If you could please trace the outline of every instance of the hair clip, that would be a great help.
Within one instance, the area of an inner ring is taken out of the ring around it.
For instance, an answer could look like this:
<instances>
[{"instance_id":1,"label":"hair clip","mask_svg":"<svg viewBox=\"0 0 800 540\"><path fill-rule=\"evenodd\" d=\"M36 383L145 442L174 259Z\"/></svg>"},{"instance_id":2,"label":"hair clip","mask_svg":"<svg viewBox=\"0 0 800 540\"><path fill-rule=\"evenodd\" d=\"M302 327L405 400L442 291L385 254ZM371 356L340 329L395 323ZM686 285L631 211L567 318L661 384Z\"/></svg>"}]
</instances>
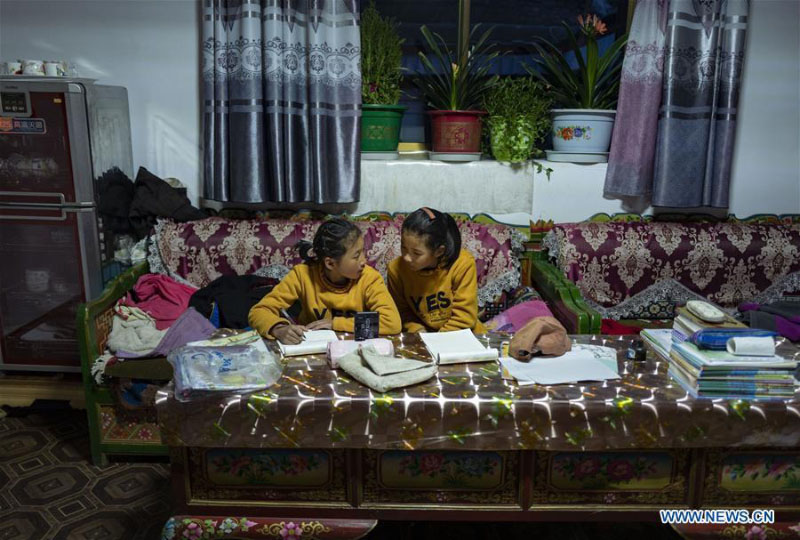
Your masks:
<instances>
[{"instance_id":1,"label":"hair clip","mask_svg":"<svg viewBox=\"0 0 800 540\"><path fill-rule=\"evenodd\" d=\"M421 210L425 212L429 218L431 220L435 220L436 218L432 210L427 207L422 207Z\"/></svg>"}]
</instances>

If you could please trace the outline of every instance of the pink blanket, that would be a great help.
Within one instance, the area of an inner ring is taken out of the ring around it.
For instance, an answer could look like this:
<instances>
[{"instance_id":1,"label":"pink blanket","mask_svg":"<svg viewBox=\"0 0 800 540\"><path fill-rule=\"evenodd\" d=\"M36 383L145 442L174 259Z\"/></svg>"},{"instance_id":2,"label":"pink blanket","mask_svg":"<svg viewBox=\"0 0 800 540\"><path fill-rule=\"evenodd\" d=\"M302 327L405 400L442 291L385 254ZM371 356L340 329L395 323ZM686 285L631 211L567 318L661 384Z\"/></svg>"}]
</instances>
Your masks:
<instances>
[{"instance_id":1,"label":"pink blanket","mask_svg":"<svg viewBox=\"0 0 800 540\"><path fill-rule=\"evenodd\" d=\"M516 332L520 330L532 319L538 317L553 317L552 313L545 302L540 300L530 300L512 307L496 316L486 323L486 328L491 332Z\"/></svg>"},{"instance_id":2,"label":"pink blanket","mask_svg":"<svg viewBox=\"0 0 800 540\"><path fill-rule=\"evenodd\" d=\"M198 289L177 282L168 276L160 274L145 274L140 277L133 289L123 300L121 304L133 307L138 307L155 319L157 329L162 330L170 327L179 316L187 309L191 296Z\"/></svg>"}]
</instances>

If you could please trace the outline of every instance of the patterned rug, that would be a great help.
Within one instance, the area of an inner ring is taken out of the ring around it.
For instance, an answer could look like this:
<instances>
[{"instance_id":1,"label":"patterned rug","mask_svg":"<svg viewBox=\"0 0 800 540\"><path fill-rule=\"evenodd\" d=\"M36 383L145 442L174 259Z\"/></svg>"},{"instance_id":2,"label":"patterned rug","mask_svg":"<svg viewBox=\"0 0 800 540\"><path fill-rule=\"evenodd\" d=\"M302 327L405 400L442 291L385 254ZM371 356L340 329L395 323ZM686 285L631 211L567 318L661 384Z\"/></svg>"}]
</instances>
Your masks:
<instances>
[{"instance_id":1,"label":"patterned rug","mask_svg":"<svg viewBox=\"0 0 800 540\"><path fill-rule=\"evenodd\" d=\"M13 409L7 417L0 419L0 540L150 540L159 538L161 528L170 514L168 471L166 463L139 462L111 464L103 468L89 464L89 446L85 411L41 406L35 409Z\"/></svg>"},{"instance_id":2,"label":"patterned rug","mask_svg":"<svg viewBox=\"0 0 800 540\"><path fill-rule=\"evenodd\" d=\"M89 446L85 411L66 410L60 405L44 403L32 409L12 409L9 415L0 419L0 540L159 540L162 526L170 515L168 469L166 463L150 462L117 463L104 467L89 465ZM513 523L381 522L366 538L370 540L486 540L490 539L521 540L593 540L600 538L670 540L679 538L671 528L655 524L623 523Z\"/></svg>"}]
</instances>

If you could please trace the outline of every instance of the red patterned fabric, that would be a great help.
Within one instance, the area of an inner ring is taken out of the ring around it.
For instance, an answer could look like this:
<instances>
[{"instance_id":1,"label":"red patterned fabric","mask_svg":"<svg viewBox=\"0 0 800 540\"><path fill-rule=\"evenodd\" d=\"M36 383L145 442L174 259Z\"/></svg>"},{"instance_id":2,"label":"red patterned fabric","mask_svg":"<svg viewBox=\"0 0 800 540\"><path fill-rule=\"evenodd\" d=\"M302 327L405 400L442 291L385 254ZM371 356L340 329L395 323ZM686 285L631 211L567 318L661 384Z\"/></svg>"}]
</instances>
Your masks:
<instances>
[{"instance_id":1,"label":"red patterned fabric","mask_svg":"<svg viewBox=\"0 0 800 540\"><path fill-rule=\"evenodd\" d=\"M620 222L559 224L548 235L544 242L557 265L578 287L586 298L602 307L616 306L641 294L656 284L675 283L726 308L733 308L743 301L755 299L764 294L780 295L784 290L793 290L800 281L800 224L697 223ZM616 317L641 316L641 313L614 313ZM651 293L649 301L664 300Z\"/></svg>"},{"instance_id":2,"label":"red patterned fabric","mask_svg":"<svg viewBox=\"0 0 800 540\"><path fill-rule=\"evenodd\" d=\"M285 219L240 220L213 217L183 224L164 219L158 223L149 259L152 271L163 273L197 287L203 287L221 275L257 273L280 278L293 266L302 261L295 247L300 240L311 240L321 220L309 219L300 221ZM463 221L459 223L463 245L476 259L480 304L491 301L505 291L509 291L518 286L520 279L517 249L522 247L512 235L516 233L513 228L501 225L488 225ZM364 234L367 263L376 269L385 277L389 262L400 255L400 234L403 218L399 216L392 220L378 221L354 221Z\"/></svg>"}]
</instances>

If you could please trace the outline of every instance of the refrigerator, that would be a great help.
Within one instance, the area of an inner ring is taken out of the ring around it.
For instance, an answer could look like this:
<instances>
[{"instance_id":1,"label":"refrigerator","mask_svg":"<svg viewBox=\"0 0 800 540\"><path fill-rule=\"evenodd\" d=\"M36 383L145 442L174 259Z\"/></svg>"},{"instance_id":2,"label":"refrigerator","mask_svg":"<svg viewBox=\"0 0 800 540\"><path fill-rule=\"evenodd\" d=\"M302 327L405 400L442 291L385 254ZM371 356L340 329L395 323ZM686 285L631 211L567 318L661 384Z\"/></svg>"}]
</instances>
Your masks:
<instances>
[{"instance_id":1,"label":"refrigerator","mask_svg":"<svg viewBox=\"0 0 800 540\"><path fill-rule=\"evenodd\" d=\"M0 371L14 370L80 372L80 362L76 331L77 305L99 296L102 290L104 269L112 263L113 239L104 229L96 208L96 178L116 166L132 179L133 172L127 91L123 87L94 84L92 80L55 77L0 76Z\"/></svg>"}]
</instances>

